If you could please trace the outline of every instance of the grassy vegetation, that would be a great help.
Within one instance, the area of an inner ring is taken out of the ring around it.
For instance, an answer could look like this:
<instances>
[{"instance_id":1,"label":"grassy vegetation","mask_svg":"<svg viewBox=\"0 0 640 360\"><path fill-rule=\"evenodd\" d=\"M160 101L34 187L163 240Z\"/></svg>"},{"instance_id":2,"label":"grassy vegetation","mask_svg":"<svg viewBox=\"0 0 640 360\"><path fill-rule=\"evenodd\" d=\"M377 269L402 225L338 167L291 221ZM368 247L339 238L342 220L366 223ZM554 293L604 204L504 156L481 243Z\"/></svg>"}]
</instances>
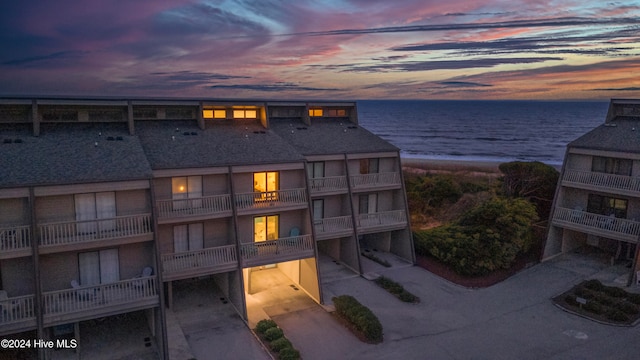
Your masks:
<instances>
[{"instance_id":1,"label":"grassy vegetation","mask_svg":"<svg viewBox=\"0 0 640 360\"><path fill-rule=\"evenodd\" d=\"M375 283L389 292L400 299L401 301L411 303L419 303L420 301L419 297L416 296L409 292L400 284L390 279L383 276L381 276L375 280Z\"/></svg>"},{"instance_id":2,"label":"grassy vegetation","mask_svg":"<svg viewBox=\"0 0 640 360\"><path fill-rule=\"evenodd\" d=\"M258 334L260 338L274 354L278 355L278 359L283 360L295 360L300 359L300 355L299 351L295 349L289 340L285 337L282 329L280 329L274 321L270 319L262 319L256 325L255 332Z\"/></svg>"}]
</instances>

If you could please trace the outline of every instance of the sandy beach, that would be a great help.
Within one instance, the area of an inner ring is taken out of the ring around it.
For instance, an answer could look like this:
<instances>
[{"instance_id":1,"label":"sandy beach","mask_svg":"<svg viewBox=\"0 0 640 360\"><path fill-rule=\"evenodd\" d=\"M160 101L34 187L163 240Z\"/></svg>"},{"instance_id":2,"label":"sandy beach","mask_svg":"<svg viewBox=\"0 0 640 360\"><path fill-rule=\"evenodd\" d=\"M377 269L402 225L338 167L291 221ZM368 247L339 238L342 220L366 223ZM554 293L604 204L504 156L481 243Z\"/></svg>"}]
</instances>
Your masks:
<instances>
[{"instance_id":1,"label":"sandy beach","mask_svg":"<svg viewBox=\"0 0 640 360\"><path fill-rule=\"evenodd\" d=\"M443 160L431 159L401 158L402 165L405 170L420 172L422 171L462 173L483 173L487 175L494 174L500 174L499 168L500 162L480 161Z\"/></svg>"}]
</instances>

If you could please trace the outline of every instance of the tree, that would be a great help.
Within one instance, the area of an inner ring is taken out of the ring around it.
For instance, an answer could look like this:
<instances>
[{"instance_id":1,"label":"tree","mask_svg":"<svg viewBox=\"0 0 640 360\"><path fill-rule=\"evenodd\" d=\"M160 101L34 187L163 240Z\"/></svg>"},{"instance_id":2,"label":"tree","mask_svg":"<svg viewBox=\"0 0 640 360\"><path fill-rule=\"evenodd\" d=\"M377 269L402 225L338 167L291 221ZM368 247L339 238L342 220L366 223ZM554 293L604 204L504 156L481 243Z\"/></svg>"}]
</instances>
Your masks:
<instances>
[{"instance_id":1,"label":"tree","mask_svg":"<svg viewBox=\"0 0 640 360\"><path fill-rule=\"evenodd\" d=\"M549 215L559 175L558 171L553 167L540 162L517 162L501 163L499 168L503 175L502 180L502 189L505 195L511 197L521 197L530 201L535 204L539 217L546 219Z\"/></svg>"}]
</instances>

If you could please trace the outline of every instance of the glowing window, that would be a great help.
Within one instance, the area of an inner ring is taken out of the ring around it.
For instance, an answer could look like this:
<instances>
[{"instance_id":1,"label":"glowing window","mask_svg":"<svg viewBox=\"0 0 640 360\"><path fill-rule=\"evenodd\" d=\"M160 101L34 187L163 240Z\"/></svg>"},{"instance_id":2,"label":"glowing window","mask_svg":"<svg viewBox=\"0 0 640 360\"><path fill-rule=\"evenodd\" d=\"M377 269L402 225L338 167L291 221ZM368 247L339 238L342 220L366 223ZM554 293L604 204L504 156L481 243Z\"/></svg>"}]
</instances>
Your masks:
<instances>
[{"instance_id":1,"label":"glowing window","mask_svg":"<svg viewBox=\"0 0 640 360\"><path fill-rule=\"evenodd\" d=\"M257 110L253 110L249 109L250 110L243 109L239 109L241 110L233 110L233 117L236 119L253 119L257 118Z\"/></svg>"},{"instance_id":2,"label":"glowing window","mask_svg":"<svg viewBox=\"0 0 640 360\"><path fill-rule=\"evenodd\" d=\"M257 241L275 240L279 238L279 215L272 215L270 216L262 216L254 217L254 241L259 242Z\"/></svg>"},{"instance_id":3,"label":"glowing window","mask_svg":"<svg viewBox=\"0 0 640 360\"><path fill-rule=\"evenodd\" d=\"M226 117L226 110L222 109L215 109L217 110L213 110L213 117L217 119L225 119Z\"/></svg>"},{"instance_id":4,"label":"glowing window","mask_svg":"<svg viewBox=\"0 0 640 360\"><path fill-rule=\"evenodd\" d=\"M210 119L214 117L214 111L212 110L203 110L203 118L208 119Z\"/></svg>"},{"instance_id":5,"label":"glowing window","mask_svg":"<svg viewBox=\"0 0 640 360\"><path fill-rule=\"evenodd\" d=\"M309 116L312 117L322 117L323 115L323 109L309 109Z\"/></svg>"}]
</instances>

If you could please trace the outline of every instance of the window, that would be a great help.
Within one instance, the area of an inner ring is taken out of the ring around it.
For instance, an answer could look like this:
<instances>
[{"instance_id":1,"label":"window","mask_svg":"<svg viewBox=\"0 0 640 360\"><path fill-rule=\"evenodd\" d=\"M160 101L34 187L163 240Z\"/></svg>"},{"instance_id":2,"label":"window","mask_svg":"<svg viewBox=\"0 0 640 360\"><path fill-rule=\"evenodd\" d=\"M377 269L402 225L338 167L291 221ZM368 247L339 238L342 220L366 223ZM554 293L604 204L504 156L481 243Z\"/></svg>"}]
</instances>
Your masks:
<instances>
[{"instance_id":1,"label":"window","mask_svg":"<svg viewBox=\"0 0 640 360\"><path fill-rule=\"evenodd\" d=\"M589 194L588 201L587 212L608 216L613 215L617 218L626 218L627 212L628 200L624 199L614 198L593 194Z\"/></svg>"},{"instance_id":2,"label":"window","mask_svg":"<svg viewBox=\"0 0 640 360\"><path fill-rule=\"evenodd\" d=\"M314 223L319 223L324 217L324 200L322 199L315 199L317 200L313 200L312 204L313 208L313 217Z\"/></svg>"},{"instance_id":3,"label":"window","mask_svg":"<svg viewBox=\"0 0 640 360\"><path fill-rule=\"evenodd\" d=\"M253 174L254 186L254 192L261 193L272 193L270 194L266 194L267 198L271 197L276 196L275 192L279 189L279 179L278 172L259 172Z\"/></svg>"},{"instance_id":4,"label":"window","mask_svg":"<svg viewBox=\"0 0 640 360\"><path fill-rule=\"evenodd\" d=\"M372 194L359 195L359 214L371 214L377 212L377 194Z\"/></svg>"},{"instance_id":5,"label":"window","mask_svg":"<svg viewBox=\"0 0 640 360\"><path fill-rule=\"evenodd\" d=\"M257 110L253 109L237 109L233 110L233 118L236 119L256 119L257 117Z\"/></svg>"},{"instance_id":6,"label":"window","mask_svg":"<svg viewBox=\"0 0 640 360\"><path fill-rule=\"evenodd\" d=\"M202 191L202 176L189 176L185 177L176 177L172 178L172 199L175 200L188 199L201 198L203 194ZM202 201L198 200L196 201L174 201L173 206L174 210L178 210L190 208L196 208L201 207Z\"/></svg>"},{"instance_id":7,"label":"window","mask_svg":"<svg viewBox=\"0 0 640 360\"><path fill-rule=\"evenodd\" d=\"M271 240L275 240L279 238L279 215L271 215L269 216L260 216L254 217L254 240L255 242Z\"/></svg>"},{"instance_id":8,"label":"window","mask_svg":"<svg viewBox=\"0 0 640 360\"><path fill-rule=\"evenodd\" d=\"M198 250L203 249L204 246L203 241L203 223L195 223L193 224L174 226L173 230L174 234L174 252L177 253Z\"/></svg>"},{"instance_id":9,"label":"window","mask_svg":"<svg viewBox=\"0 0 640 360\"><path fill-rule=\"evenodd\" d=\"M225 119L226 117L226 110L222 109L207 109L203 110L203 118L208 119Z\"/></svg>"},{"instance_id":10,"label":"window","mask_svg":"<svg viewBox=\"0 0 640 360\"><path fill-rule=\"evenodd\" d=\"M332 109L328 110L328 115L331 117L345 117L346 115L346 110L344 109Z\"/></svg>"},{"instance_id":11,"label":"window","mask_svg":"<svg viewBox=\"0 0 640 360\"><path fill-rule=\"evenodd\" d=\"M322 117L323 115L323 109L319 108L315 108L317 109L309 109L309 116L312 117Z\"/></svg>"},{"instance_id":12,"label":"window","mask_svg":"<svg viewBox=\"0 0 640 360\"><path fill-rule=\"evenodd\" d=\"M325 177L325 166L324 162L311 162L308 167L307 169L308 173L308 177L312 179L321 178Z\"/></svg>"},{"instance_id":13,"label":"window","mask_svg":"<svg viewBox=\"0 0 640 360\"><path fill-rule=\"evenodd\" d=\"M116 217L116 209L115 192L102 192L98 193L76 194L74 197L76 221L79 221L76 225L76 230L78 234L87 234L115 230L116 227L115 220L103 221L89 221L87 220L106 219L112 219Z\"/></svg>"},{"instance_id":14,"label":"window","mask_svg":"<svg viewBox=\"0 0 640 360\"><path fill-rule=\"evenodd\" d=\"M632 168L633 161L629 159L624 159L604 157L594 156L592 159L592 171L613 174L628 176L631 176Z\"/></svg>"},{"instance_id":15,"label":"window","mask_svg":"<svg viewBox=\"0 0 640 360\"><path fill-rule=\"evenodd\" d=\"M378 173L379 171L379 159L375 158L371 159L361 159L360 162L360 174L365 174Z\"/></svg>"},{"instance_id":16,"label":"window","mask_svg":"<svg viewBox=\"0 0 640 360\"><path fill-rule=\"evenodd\" d=\"M80 279L80 284L84 286L88 286L116 282L120 280L119 273L119 268L118 249L108 249L98 251L79 253L78 256Z\"/></svg>"}]
</instances>

